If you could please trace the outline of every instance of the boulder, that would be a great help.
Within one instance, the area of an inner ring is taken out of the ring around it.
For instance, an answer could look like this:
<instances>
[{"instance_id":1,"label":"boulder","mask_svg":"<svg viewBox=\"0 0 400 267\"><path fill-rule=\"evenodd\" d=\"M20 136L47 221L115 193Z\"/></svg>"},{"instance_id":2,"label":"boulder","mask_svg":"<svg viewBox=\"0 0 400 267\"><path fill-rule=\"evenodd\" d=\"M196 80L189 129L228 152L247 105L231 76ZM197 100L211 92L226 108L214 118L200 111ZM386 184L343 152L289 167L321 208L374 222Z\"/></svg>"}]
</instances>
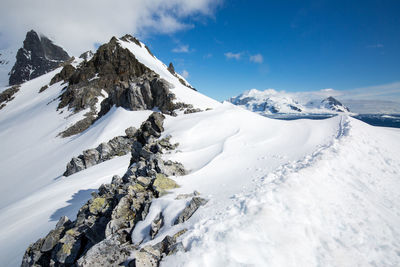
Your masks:
<instances>
[{"instance_id":1,"label":"boulder","mask_svg":"<svg viewBox=\"0 0 400 267\"><path fill-rule=\"evenodd\" d=\"M160 196L167 194L168 190L175 189L173 188L178 188L179 186L175 181L169 178L162 174L158 173L157 173L156 177L153 183L153 188L157 193Z\"/></svg>"},{"instance_id":2,"label":"boulder","mask_svg":"<svg viewBox=\"0 0 400 267\"><path fill-rule=\"evenodd\" d=\"M197 210L200 206L205 205L207 202L208 201L200 197L193 197L189 203L180 214L179 214L174 223L174 225L181 223L183 223L189 219Z\"/></svg>"},{"instance_id":3,"label":"boulder","mask_svg":"<svg viewBox=\"0 0 400 267\"><path fill-rule=\"evenodd\" d=\"M150 233L151 239L154 239L157 234L161 228L164 224L164 218L161 212L160 212L152 222L151 225Z\"/></svg>"}]
</instances>

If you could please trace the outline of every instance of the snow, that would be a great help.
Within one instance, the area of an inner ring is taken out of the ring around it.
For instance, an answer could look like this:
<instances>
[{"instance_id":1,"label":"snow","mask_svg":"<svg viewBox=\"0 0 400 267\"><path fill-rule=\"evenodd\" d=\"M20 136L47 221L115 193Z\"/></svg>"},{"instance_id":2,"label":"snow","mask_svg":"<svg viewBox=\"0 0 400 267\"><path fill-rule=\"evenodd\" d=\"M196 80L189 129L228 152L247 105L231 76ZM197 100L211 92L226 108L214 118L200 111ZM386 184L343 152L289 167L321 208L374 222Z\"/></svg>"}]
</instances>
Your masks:
<instances>
[{"instance_id":1,"label":"snow","mask_svg":"<svg viewBox=\"0 0 400 267\"><path fill-rule=\"evenodd\" d=\"M335 114L339 112L347 112L343 106L337 105L331 105L324 96L317 99L304 97L304 93L300 98L300 94L292 93L287 93L283 91L279 92L273 89L269 89L262 91L255 89L251 89L237 96L228 100L233 104L241 106L247 109L264 115L279 114L292 114L296 115L301 114Z\"/></svg>"},{"instance_id":2,"label":"snow","mask_svg":"<svg viewBox=\"0 0 400 267\"><path fill-rule=\"evenodd\" d=\"M16 54L17 50L15 49L2 49L0 52L0 92L4 90L2 87L8 86L9 82L9 74L16 61Z\"/></svg>"},{"instance_id":3,"label":"snow","mask_svg":"<svg viewBox=\"0 0 400 267\"><path fill-rule=\"evenodd\" d=\"M190 192L195 188L210 200L206 207L200 209L184 226L189 229L182 242L190 251L166 258L161 266L399 266L400 232L399 192L400 154L400 131L369 126L346 115L321 121L313 122L305 120L301 123L293 121L279 127L270 121L263 122L279 133L264 128L262 122L254 118L252 122L259 127L250 130L246 127L234 130L237 125L229 129L221 119L220 124L224 130L217 131L217 135L213 140L221 146L217 153L203 153L202 167L193 173L178 180L182 186L177 192ZM198 125L194 123L196 130L190 127L187 134L175 122L172 133L176 141L182 142L182 152L177 154L176 158L187 158L186 165L190 163L190 158L179 155L201 150L197 138L201 136L206 140L213 135L206 132L196 135ZM211 124L209 129L216 125L208 117L205 121ZM198 159L194 158L191 166L196 166ZM179 229L170 229L170 235ZM282 138L281 132L288 134ZM248 124L251 118L246 116ZM237 120L229 122L236 124Z\"/></svg>"},{"instance_id":4,"label":"snow","mask_svg":"<svg viewBox=\"0 0 400 267\"><path fill-rule=\"evenodd\" d=\"M182 177L173 177L181 187L153 202L145 220L138 223L132 234L133 241L143 241L142 245L154 244L184 228L189 229L180 239L189 251L164 258L162 266L400 266L400 192L400 130L369 126L344 114L325 120L300 120L288 121L269 119L226 102L221 104L184 86L168 71L163 63L149 54L144 46L120 40L120 44L134 52L136 57L171 83L177 99L204 109L210 106L212 110L166 118L163 136L172 135L171 143L178 142L179 146L175 152L164 155L165 159L181 162L191 173ZM82 134L63 139L56 135L82 117L84 113L73 114L66 109L57 111L58 98L64 85L55 83L42 93L37 93L60 69L40 77L24 83L11 102L0 111L0 237L0 263L5 266L19 266L26 247L53 228L60 216L66 215L73 220L79 208L102 183L110 182L114 174L122 175L128 167L130 156L118 157L67 177L61 177L69 160L84 151L125 132L129 126L139 127L152 111L129 111L115 107ZM173 220L191 199L176 199L177 195L191 193L195 190L208 200L186 223L173 226ZM161 210L166 222L155 239L149 239L149 224Z\"/></svg>"}]
</instances>

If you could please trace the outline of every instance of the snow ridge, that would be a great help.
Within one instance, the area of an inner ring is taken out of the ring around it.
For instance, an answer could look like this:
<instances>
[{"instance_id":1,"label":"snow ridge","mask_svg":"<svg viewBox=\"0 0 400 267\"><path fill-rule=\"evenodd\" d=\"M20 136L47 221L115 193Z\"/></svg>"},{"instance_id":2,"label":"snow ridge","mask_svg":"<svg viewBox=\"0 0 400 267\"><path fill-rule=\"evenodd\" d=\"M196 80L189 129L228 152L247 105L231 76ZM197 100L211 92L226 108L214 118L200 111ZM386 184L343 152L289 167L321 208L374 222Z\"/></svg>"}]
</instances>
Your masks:
<instances>
[{"instance_id":1,"label":"snow ridge","mask_svg":"<svg viewBox=\"0 0 400 267\"><path fill-rule=\"evenodd\" d=\"M253 183L255 188L251 191L247 190L233 196L234 203L214 217L201 220L194 225L185 239L189 252L167 258L162 266L192 266L197 265L218 266L397 266L400 262L396 252L400 247L400 231L393 229L400 219L400 215L396 210L395 201L400 199L400 195L392 187L399 184L397 175L400 167L387 162L382 168L390 172L379 180L373 178L377 168L371 161L377 160L376 156L369 152L378 150L383 153L378 144L372 149L362 144L369 141L370 136L362 134L367 126L346 116L341 116L336 137L299 161L291 162L283 165L271 173L254 179ZM353 162L365 158L364 166L358 166ZM353 125L358 127L353 131ZM358 179L353 178L359 175Z\"/></svg>"}]
</instances>

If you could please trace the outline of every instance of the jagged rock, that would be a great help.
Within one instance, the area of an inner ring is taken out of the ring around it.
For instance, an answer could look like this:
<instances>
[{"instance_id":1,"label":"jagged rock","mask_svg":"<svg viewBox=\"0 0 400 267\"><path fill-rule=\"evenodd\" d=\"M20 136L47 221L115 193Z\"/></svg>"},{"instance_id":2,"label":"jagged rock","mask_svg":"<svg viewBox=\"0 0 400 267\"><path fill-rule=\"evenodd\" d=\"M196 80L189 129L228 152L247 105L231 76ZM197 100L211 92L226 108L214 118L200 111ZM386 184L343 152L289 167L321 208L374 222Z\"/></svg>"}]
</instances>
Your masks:
<instances>
[{"instance_id":1,"label":"jagged rock","mask_svg":"<svg viewBox=\"0 0 400 267\"><path fill-rule=\"evenodd\" d=\"M0 93L0 111L6 104L6 103L14 99L14 94L18 92L20 88L20 86L13 86L9 88Z\"/></svg>"},{"instance_id":2,"label":"jagged rock","mask_svg":"<svg viewBox=\"0 0 400 267\"><path fill-rule=\"evenodd\" d=\"M134 266L137 267L158 267L159 263L161 259L161 255L160 251L156 250L151 246L147 246L138 251L135 255Z\"/></svg>"},{"instance_id":3,"label":"jagged rock","mask_svg":"<svg viewBox=\"0 0 400 267\"><path fill-rule=\"evenodd\" d=\"M105 143L100 144L97 148L83 151L83 154L78 156L77 158L73 158L67 165L66 170L63 175L68 176L75 173L108 160L116 156L122 156L127 154L130 152L130 148L132 144L132 140L126 137L118 136Z\"/></svg>"},{"instance_id":4,"label":"jagged rock","mask_svg":"<svg viewBox=\"0 0 400 267\"><path fill-rule=\"evenodd\" d=\"M43 85L39 91L39 93L41 93L49 88L49 86L47 85L44 86Z\"/></svg>"},{"instance_id":5,"label":"jagged rock","mask_svg":"<svg viewBox=\"0 0 400 267\"><path fill-rule=\"evenodd\" d=\"M84 131L90 127L95 120L95 118L92 113L88 112L90 113L85 114L86 117L84 119L80 120L76 123L59 134L62 137L69 137L75 135Z\"/></svg>"},{"instance_id":6,"label":"jagged rock","mask_svg":"<svg viewBox=\"0 0 400 267\"><path fill-rule=\"evenodd\" d=\"M50 84L51 85L58 82L63 81L68 81L68 80L76 70L71 64L66 64L63 68L60 73L57 74L51 79Z\"/></svg>"},{"instance_id":7,"label":"jagged rock","mask_svg":"<svg viewBox=\"0 0 400 267\"><path fill-rule=\"evenodd\" d=\"M80 55L79 58L84 59L82 60L88 61L93 57L94 53L90 50L89 50L85 52Z\"/></svg>"},{"instance_id":8,"label":"jagged rock","mask_svg":"<svg viewBox=\"0 0 400 267\"><path fill-rule=\"evenodd\" d=\"M183 211L179 214L174 223L174 225L185 222L186 221L194 214L199 207L206 204L207 202L208 201L204 199L199 197L193 197L188 206L185 207Z\"/></svg>"},{"instance_id":9,"label":"jagged rock","mask_svg":"<svg viewBox=\"0 0 400 267\"><path fill-rule=\"evenodd\" d=\"M83 159L74 157L74 158L70 159L72 160L67 164L67 169L65 173L62 175L67 176L72 175L72 174L80 171L84 169L85 169L85 165L83 161Z\"/></svg>"},{"instance_id":10,"label":"jagged rock","mask_svg":"<svg viewBox=\"0 0 400 267\"><path fill-rule=\"evenodd\" d=\"M105 236L107 237L115 233L119 230L125 228L129 228L133 227L136 216L135 212L131 207L133 203L132 198L133 197L129 195L125 195L127 196L122 197L118 204L114 209L111 216L111 221L107 224Z\"/></svg>"},{"instance_id":11,"label":"jagged rock","mask_svg":"<svg viewBox=\"0 0 400 267\"><path fill-rule=\"evenodd\" d=\"M147 177L143 177L139 176L141 177L137 177L137 179L136 179L138 184L139 184L145 188L149 187L149 186L151 183L151 178Z\"/></svg>"},{"instance_id":12,"label":"jagged rock","mask_svg":"<svg viewBox=\"0 0 400 267\"><path fill-rule=\"evenodd\" d=\"M189 108L185 110L184 113L185 114L189 114L193 113L202 112L202 110L198 108Z\"/></svg>"},{"instance_id":13,"label":"jagged rock","mask_svg":"<svg viewBox=\"0 0 400 267\"><path fill-rule=\"evenodd\" d=\"M123 245L117 237L111 237L113 238L103 240L88 250L77 262L78 267L106 266L111 266L115 267L123 265L123 264L130 255L134 249L134 247L129 245Z\"/></svg>"},{"instance_id":14,"label":"jagged rock","mask_svg":"<svg viewBox=\"0 0 400 267\"><path fill-rule=\"evenodd\" d=\"M60 66L60 64L66 61L71 57L60 47L53 44L53 42L44 36L39 36L35 31L31 30L26 35L26 37L23 43L23 47L18 50L16 58L17 60L10 73L9 82L10 85L19 84L42 75Z\"/></svg>"},{"instance_id":15,"label":"jagged rock","mask_svg":"<svg viewBox=\"0 0 400 267\"><path fill-rule=\"evenodd\" d=\"M175 97L170 91L172 85L159 77L159 75L138 61L134 55L127 49L123 48L114 36L108 43L101 46L99 48L92 58L84 61L75 69L70 65L66 65L62 71L53 78L51 84L63 80L69 84L60 97L59 109L66 107L76 112L89 108L94 114L97 120L109 111L112 106L122 107L131 110L149 110L157 108L162 112L168 114L173 114L176 105L172 102ZM95 109L97 98L102 96L103 89L107 94L106 98L101 102L101 109L98 113ZM140 42L133 37L128 35L123 37L124 39L132 42L136 42L141 46ZM75 131L70 131L70 134L77 134L79 129L83 131L86 129L82 127L75 127ZM85 122L93 123L95 120L86 120Z\"/></svg>"},{"instance_id":16,"label":"jagged rock","mask_svg":"<svg viewBox=\"0 0 400 267\"><path fill-rule=\"evenodd\" d=\"M161 173L165 174L167 176L182 176L186 174L186 171L181 163L175 162L169 160L165 162L158 160L157 163L157 170Z\"/></svg>"},{"instance_id":17,"label":"jagged rock","mask_svg":"<svg viewBox=\"0 0 400 267\"><path fill-rule=\"evenodd\" d=\"M89 149L84 151L83 152L83 160L85 164L85 168L88 168L97 164L98 164L100 157L100 153L95 149Z\"/></svg>"},{"instance_id":18,"label":"jagged rock","mask_svg":"<svg viewBox=\"0 0 400 267\"><path fill-rule=\"evenodd\" d=\"M153 188L158 194L160 196L167 194L167 191L179 187L174 180L171 179L162 174L158 173L157 173L156 177L153 183Z\"/></svg>"},{"instance_id":19,"label":"jagged rock","mask_svg":"<svg viewBox=\"0 0 400 267\"><path fill-rule=\"evenodd\" d=\"M161 212L160 212L152 222L151 225L150 233L151 239L155 239L154 238L157 234L161 228L164 224L164 218Z\"/></svg>"},{"instance_id":20,"label":"jagged rock","mask_svg":"<svg viewBox=\"0 0 400 267\"><path fill-rule=\"evenodd\" d=\"M134 127L130 127L126 129L125 132L126 136L129 138L134 138L137 131L138 130Z\"/></svg>"},{"instance_id":21,"label":"jagged rock","mask_svg":"<svg viewBox=\"0 0 400 267\"><path fill-rule=\"evenodd\" d=\"M184 252L186 251L184 247L182 242L178 242L174 244L169 248L169 251L167 255L172 255L177 253L178 252Z\"/></svg>"},{"instance_id":22,"label":"jagged rock","mask_svg":"<svg viewBox=\"0 0 400 267\"><path fill-rule=\"evenodd\" d=\"M172 62L170 62L168 67L168 71L172 74L174 75L175 74L175 70L173 65Z\"/></svg>"},{"instance_id":23,"label":"jagged rock","mask_svg":"<svg viewBox=\"0 0 400 267\"><path fill-rule=\"evenodd\" d=\"M35 264L39 265L43 265L47 264L49 260L45 257L41 257L43 255L40 250L42 245L44 241L44 239L39 239L39 240L29 246L24 255L23 258L21 266L24 267L32 266Z\"/></svg>"},{"instance_id":24,"label":"jagged rock","mask_svg":"<svg viewBox=\"0 0 400 267\"><path fill-rule=\"evenodd\" d=\"M112 180L111 184L118 185L118 184L122 184L122 182L123 182L121 177L118 175L114 175L112 179Z\"/></svg>"},{"instance_id":25,"label":"jagged rock","mask_svg":"<svg viewBox=\"0 0 400 267\"><path fill-rule=\"evenodd\" d=\"M198 196L201 194L197 191L192 192L194 193L186 194L182 194L176 195L178 196L174 199L179 200L189 198L197 196Z\"/></svg>"},{"instance_id":26,"label":"jagged rock","mask_svg":"<svg viewBox=\"0 0 400 267\"><path fill-rule=\"evenodd\" d=\"M65 231L71 225L71 221L65 216L61 217L54 230L51 230L50 232L45 238L40 250L42 251L40 252L47 252L53 249L59 241L61 237L61 236Z\"/></svg>"}]
</instances>

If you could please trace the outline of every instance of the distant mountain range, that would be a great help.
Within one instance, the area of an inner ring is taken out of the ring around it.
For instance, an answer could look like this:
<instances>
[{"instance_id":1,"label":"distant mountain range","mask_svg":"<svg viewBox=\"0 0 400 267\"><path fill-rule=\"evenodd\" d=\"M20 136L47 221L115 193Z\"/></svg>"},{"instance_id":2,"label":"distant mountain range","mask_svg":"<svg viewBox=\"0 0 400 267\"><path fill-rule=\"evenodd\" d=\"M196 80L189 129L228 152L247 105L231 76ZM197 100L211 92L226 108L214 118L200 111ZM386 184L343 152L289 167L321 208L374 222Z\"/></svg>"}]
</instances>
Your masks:
<instances>
[{"instance_id":1,"label":"distant mountain range","mask_svg":"<svg viewBox=\"0 0 400 267\"><path fill-rule=\"evenodd\" d=\"M238 96L229 99L228 101L236 105L241 106L247 109L258 113L267 115L276 114L329 114L341 112L350 112L350 109L344 105L338 100L331 96L325 98L309 100L305 103L300 103L300 101L288 94L278 92L272 89L261 91L254 89L242 93Z\"/></svg>"}]
</instances>

